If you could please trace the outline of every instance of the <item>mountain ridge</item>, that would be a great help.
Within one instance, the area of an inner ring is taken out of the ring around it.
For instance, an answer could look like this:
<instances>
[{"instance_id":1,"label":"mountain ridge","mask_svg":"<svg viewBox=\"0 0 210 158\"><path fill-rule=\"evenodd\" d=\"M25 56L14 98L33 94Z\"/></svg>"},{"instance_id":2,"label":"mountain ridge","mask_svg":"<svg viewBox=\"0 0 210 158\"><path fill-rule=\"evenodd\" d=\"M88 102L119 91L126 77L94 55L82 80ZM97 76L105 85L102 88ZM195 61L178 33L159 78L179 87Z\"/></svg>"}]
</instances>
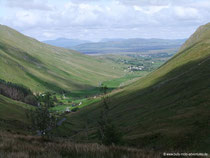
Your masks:
<instances>
[{"instance_id":1,"label":"mountain ridge","mask_svg":"<svg viewBox=\"0 0 210 158\"><path fill-rule=\"evenodd\" d=\"M59 38L58 38L54 40L46 40L41 42L52 45L59 47L62 47L67 48L82 44L86 43L90 43L91 41L84 40L74 39L70 39L61 37Z\"/></svg>"},{"instance_id":2,"label":"mountain ridge","mask_svg":"<svg viewBox=\"0 0 210 158\"><path fill-rule=\"evenodd\" d=\"M154 50L161 50L167 52L167 50L174 49L178 49L185 40L186 39L158 39L152 38L154 39L133 38L129 38L131 39L123 39L117 40L111 41L113 40L108 40L104 42L98 42L83 44L72 47L69 47L69 48L82 52L86 54L95 54L99 53L103 54L110 53L139 53L146 52Z\"/></svg>"}]
</instances>

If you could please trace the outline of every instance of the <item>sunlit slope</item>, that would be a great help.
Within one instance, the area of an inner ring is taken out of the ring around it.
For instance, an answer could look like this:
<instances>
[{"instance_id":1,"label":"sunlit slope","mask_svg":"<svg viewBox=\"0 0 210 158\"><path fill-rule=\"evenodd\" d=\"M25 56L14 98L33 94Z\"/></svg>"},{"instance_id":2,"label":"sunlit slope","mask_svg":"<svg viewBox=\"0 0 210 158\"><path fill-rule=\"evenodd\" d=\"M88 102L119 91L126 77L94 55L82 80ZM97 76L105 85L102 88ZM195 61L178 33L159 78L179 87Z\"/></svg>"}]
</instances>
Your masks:
<instances>
[{"instance_id":1,"label":"sunlit slope","mask_svg":"<svg viewBox=\"0 0 210 158\"><path fill-rule=\"evenodd\" d=\"M209 36L210 32L209 26L210 28L210 23L207 24L199 27L196 31L183 45L180 50L180 51L184 51L183 50L192 46L195 44L206 40L208 41L210 40Z\"/></svg>"},{"instance_id":2,"label":"sunlit slope","mask_svg":"<svg viewBox=\"0 0 210 158\"><path fill-rule=\"evenodd\" d=\"M108 61L101 61L89 56L83 55L79 53L74 51L52 46L42 43L36 40L26 36L6 26L0 25L0 78L4 79L4 80L22 84L30 88L34 91L42 91L51 90L58 91L62 89L69 90L75 90L88 88L96 86L102 81L118 77L122 75L123 71L116 65Z\"/></svg>"},{"instance_id":3,"label":"sunlit slope","mask_svg":"<svg viewBox=\"0 0 210 158\"><path fill-rule=\"evenodd\" d=\"M115 124L123 131L125 135L124 138L131 144L142 147L146 147L163 150L170 149L197 151L210 151L210 141L209 137L210 129L210 61L210 25L208 24L198 29L198 30L184 45L177 55L157 70L149 75L134 83L126 87L119 92L110 96L110 116ZM81 118L85 119L87 113L90 120L95 120L99 117L100 111L100 105L96 104L89 107L84 108L76 114L70 116L69 120L75 120L74 126L78 126L77 121ZM205 34L197 36L198 32ZM96 123L90 126L96 126Z\"/></svg>"}]
</instances>

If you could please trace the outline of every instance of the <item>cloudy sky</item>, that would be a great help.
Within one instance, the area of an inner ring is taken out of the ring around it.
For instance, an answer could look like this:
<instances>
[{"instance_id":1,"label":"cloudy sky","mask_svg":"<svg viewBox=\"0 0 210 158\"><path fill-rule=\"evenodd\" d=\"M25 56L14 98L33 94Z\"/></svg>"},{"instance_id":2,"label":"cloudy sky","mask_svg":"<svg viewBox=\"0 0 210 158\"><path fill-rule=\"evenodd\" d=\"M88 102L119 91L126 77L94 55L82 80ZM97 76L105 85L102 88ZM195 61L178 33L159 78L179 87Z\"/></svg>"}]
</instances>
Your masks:
<instances>
[{"instance_id":1,"label":"cloudy sky","mask_svg":"<svg viewBox=\"0 0 210 158\"><path fill-rule=\"evenodd\" d=\"M164 38L168 39L183 38L187 38L194 32L197 27L206 23L210 22L210 0L0 0L0 23L11 27L25 34L40 40L54 39L59 37L85 39L86 40L99 40L105 38Z\"/></svg>"}]
</instances>

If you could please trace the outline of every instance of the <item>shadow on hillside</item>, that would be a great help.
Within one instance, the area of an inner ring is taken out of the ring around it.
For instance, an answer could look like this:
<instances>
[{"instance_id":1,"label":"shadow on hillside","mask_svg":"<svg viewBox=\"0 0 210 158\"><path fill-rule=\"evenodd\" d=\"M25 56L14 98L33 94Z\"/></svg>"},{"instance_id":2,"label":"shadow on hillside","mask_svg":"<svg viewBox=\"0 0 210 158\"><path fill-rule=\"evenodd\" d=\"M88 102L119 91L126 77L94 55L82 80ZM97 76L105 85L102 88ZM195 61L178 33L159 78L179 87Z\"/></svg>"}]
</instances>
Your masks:
<instances>
[{"instance_id":1,"label":"shadow on hillside","mask_svg":"<svg viewBox=\"0 0 210 158\"><path fill-rule=\"evenodd\" d=\"M114 122L125 134L124 139L127 141L128 145L159 150L205 151L205 152L209 150L210 142L208 138L210 131L210 112L209 114L210 82L209 72L210 64L210 59L208 56L207 58L187 63L171 71L164 76L158 78L154 84L147 88L132 92L127 92L126 90L111 97L110 109L110 116ZM97 126L97 119L100 113L100 108L99 104L94 104L94 105L84 108L75 115L69 115L70 119L72 119L72 125L68 127L68 125L63 128L80 129L85 128L85 123L84 121L88 113L88 117L91 121L89 127L93 129ZM84 140L85 136L85 132L81 130L81 131L74 130L74 134L77 133L77 140ZM90 138L95 139L95 130L90 131Z\"/></svg>"}]
</instances>

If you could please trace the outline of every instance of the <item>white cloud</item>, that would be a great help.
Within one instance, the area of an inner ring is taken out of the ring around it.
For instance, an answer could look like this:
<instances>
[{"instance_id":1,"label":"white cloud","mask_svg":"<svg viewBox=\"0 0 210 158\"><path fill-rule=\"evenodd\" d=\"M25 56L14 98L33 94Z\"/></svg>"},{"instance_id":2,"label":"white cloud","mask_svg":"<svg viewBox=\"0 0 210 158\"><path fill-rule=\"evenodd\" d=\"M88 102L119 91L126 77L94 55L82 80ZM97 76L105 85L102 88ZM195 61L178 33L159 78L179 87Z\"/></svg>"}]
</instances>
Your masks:
<instances>
[{"instance_id":1,"label":"white cloud","mask_svg":"<svg viewBox=\"0 0 210 158\"><path fill-rule=\"evenodd\" d=\"M140 38L149 37L174 38L187 37L200 25L210 21L210 0L190 0L186 1L180 0L106 0L61 0L57 1L53 0L44 1L38 0L3 0L5 5L0 5L0 10L6 10L2 16L0 14L0 23L8 25L17 29L22 32L40 39L54 38L59 37L73 38L96 39L112 37L122 37L126 38L131 37L142 37Z\"/></svg>"},{"instance_id":2,"label":"white cloud","mask_svg":"<svg viewBox=\"0 0 210 158\"><path fill-rule=\"evenodd\" d=\"M44 37L49 38L55 37L55 34L53 33L48 32L44 32L43 35Z\"/></svg>"},{"instance_id":3,"label":"white cloud","mask_svg":"<svg viewBox=\"0 0 210 158\"><path fill-rule=\"evenodd\" d=\"M7 0L6 3L7 6L11 8L20 8L28 10L34 9L35 10L51 10L52 8L48 5L47 5L46 0L44 4L43 1L37 0Z\"/></svg>"},{"instance_id":4,"label":"white cloud","mask_svg":"<svg viewBox=\"0 0 210 158\"><path fill-rule=\"evenodd\" d=\"M146 14L153 14L158 12L162 10L163 9L169 8L169 6L154 6L144 7L140 7L135 5L133 6L136 11L138 11L142 12Z\"/></svg>"},{"instance_id":5,"label":"white cloud","mask_svg":"<svg viewBox=\"0 0 210 158\"><path fill-rule=\"evenodd\" d=\"M15 16L16 20L14 21L13 22L15 26L24 27L26 25L31 26L37 24L37 23L39 19L39 17L38 17L34 14L32 12L24 11L18 11Z\"/></svg>"},{"instance_id":6,"label":"white cloud","mask_svg":"<svg viewBox=\"0 0 210 158\"><path fill-rule=\"evenodd\" d=\"M188 7L183 7L177 6L179 7L174 7L174 11L177 16L182 19L192 19L190 18L196 19L200 17L198 10L194 8Z\"/></svg>"}]
</instances>

